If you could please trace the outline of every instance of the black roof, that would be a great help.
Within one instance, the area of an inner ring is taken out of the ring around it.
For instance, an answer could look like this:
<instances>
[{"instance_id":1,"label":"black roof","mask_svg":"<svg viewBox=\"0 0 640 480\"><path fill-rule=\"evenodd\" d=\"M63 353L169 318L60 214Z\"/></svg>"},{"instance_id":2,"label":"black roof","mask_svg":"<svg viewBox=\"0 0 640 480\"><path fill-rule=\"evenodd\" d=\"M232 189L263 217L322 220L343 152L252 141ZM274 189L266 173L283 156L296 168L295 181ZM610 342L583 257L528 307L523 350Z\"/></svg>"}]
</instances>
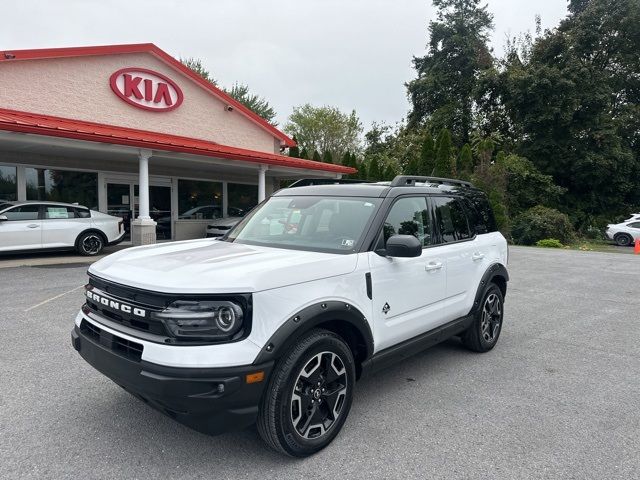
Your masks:
<instances>
[{"instance_id":1,"label":"black roof","mask_svg":"<svg viewBox=\"0 0 640 480\"><path fill-rule=\"evenodd\" d=\"M304 186L294 186L279 190L273 196L335 196L380 198L389 197L394 197L404 194L418 193L427 194L450 193L476 195L481 192L470 183L459 180L430 177L420 177L398 176L392 182L360 183L351 182L347 183L323 184L315 185L308 181L302 182Z\"/></svg>"}]
</instances>

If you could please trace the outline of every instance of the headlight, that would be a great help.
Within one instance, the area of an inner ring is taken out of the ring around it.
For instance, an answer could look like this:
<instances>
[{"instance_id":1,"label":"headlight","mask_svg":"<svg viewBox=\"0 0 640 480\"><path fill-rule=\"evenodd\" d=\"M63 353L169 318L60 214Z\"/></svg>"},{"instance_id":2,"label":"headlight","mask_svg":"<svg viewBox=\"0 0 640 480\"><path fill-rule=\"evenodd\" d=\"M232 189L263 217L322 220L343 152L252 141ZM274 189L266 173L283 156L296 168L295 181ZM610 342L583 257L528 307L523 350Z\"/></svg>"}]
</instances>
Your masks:
<instances>
[{"instance_id":1,"label":"headlight","mask_svg":"<svg viewBox=\"0 0 640 480\"><path fill-rule=\"evenodd\" d=\"M236 303L229 301L199 301L179 300L172 303L161 312L151 312L153 317L163 322L174 337L186 339L215 340L230 339L242 329L244 316L242 307Z\"/></svg>"}]
</instances>

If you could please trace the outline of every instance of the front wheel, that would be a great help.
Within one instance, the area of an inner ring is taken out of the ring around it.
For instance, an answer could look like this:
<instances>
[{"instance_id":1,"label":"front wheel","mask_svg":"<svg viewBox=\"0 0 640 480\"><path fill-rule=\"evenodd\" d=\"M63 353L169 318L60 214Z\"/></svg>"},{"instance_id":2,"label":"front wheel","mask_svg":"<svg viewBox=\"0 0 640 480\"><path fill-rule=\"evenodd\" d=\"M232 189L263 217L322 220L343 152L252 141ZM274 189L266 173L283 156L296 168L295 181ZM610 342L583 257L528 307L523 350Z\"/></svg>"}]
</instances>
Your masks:
<instances>
[{"instance_id":1,"label":"front wheel","mask_svg":"<svg viewBox=\"0 0 640 480\"><path fill-rule=\"evenodd\" d=\"M628 246L632 244L633 240L631 236L627 234L619 234L614 237L614 239L619 246Z\"/></svg>"},{"instance_id":2,"label":"front wheel","mask_svg":"<svg viewBox=\"0 0 640 480\"><path fill-rule=\"evenodd\" d=\"M463 344L471 350L478 352L486 352L492 349L496 344L501 333L504 310L504 298L501 290L496 284L491 283L486 289L482 297L480 307L474 315L474 320L470 327L465 331L461 337Z\"/></svg>"},{"instance_id":3,"label":"front wheel","mask_svg":"<svg viewBox=\"0 0 640 480\"><path fill-rule=\"evenodd\" d=\"M274 449L291 456L304 457L315 453L328 445L338 434L348 415L352 402L355 379L355 366L351 350L340 337L328 331L317 329L308 333L281 358L275 368L261 404L257 425L260 435L267 444Z\"/></svg>"},{"instance_id":4,"label":"front wheel","mask_svg":"<svg viewBox=\"0 0 640 480\"><path fill-rule=\"evenodd\" d=\"M94 256L100 253L104 246L104 241L101 235L95 232L88 232L81 234L76 243L76 248L79 254L86 256Z\"/></svg>"}]
</instances>

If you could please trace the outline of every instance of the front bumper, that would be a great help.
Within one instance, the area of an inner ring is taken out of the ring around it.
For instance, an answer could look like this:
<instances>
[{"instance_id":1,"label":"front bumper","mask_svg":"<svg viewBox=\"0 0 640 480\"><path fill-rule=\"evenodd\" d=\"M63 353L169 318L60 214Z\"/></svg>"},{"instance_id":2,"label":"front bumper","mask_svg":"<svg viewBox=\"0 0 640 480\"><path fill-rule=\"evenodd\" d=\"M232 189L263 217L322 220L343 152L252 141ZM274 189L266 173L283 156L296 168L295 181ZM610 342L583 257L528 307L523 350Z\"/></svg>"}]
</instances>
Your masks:
<instances>
[{"instance_id":1,"label":"front bumper","mask_svg":"<svg viewBox=\"0 0 640 480\"><path fill-rule=\"evenodd\" d=\"M273 362L258 365L218 368L181 368L162 366L145 361L128 358L113 348L113 336L108 334L98 338L90 336L76 325L71 333L72 345L88 363L122 387L149 405L181 423L201 432L213 435L244 428L255 422L261 397L273 366ZM246 374L264 371L264 379L257 383L246 383Z\"/></svg>"}]
</instances>

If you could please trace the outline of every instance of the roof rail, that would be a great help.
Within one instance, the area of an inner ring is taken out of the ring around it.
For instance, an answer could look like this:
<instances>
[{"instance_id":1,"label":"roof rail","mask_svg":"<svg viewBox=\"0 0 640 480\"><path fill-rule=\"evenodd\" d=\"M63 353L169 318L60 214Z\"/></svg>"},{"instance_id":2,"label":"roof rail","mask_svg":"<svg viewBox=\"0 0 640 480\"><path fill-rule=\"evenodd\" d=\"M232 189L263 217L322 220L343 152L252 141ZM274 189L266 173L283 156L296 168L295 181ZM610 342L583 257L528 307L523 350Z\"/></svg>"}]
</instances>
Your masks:
<instances>
[{"instance_id":1,"label":"roof rail","mask_svg":"<svg viewBox=\"0 0 640 480\"><path fill-rule=\"evenodd\" d=\"M321 185L348 184L352 184L373 183L365 180L349 179L343 179L321 178L306 178L298 180L291 184L288 188L300 187L305 186Z\"/></svg>"},{"instance_id":2,"label":"roof rail","mask_svg":"<svg viewBox=\"0 0 640 480\"><path fill-rule=\"evenodd\" d=\"M473 187L472 183L462 180L445 178L424 176L415 176L401 175L395 177L391 183L390 187L409 186L415 186L416 182L433 183L447 185L458 186Z\"/></svg>"}]
</instances>

